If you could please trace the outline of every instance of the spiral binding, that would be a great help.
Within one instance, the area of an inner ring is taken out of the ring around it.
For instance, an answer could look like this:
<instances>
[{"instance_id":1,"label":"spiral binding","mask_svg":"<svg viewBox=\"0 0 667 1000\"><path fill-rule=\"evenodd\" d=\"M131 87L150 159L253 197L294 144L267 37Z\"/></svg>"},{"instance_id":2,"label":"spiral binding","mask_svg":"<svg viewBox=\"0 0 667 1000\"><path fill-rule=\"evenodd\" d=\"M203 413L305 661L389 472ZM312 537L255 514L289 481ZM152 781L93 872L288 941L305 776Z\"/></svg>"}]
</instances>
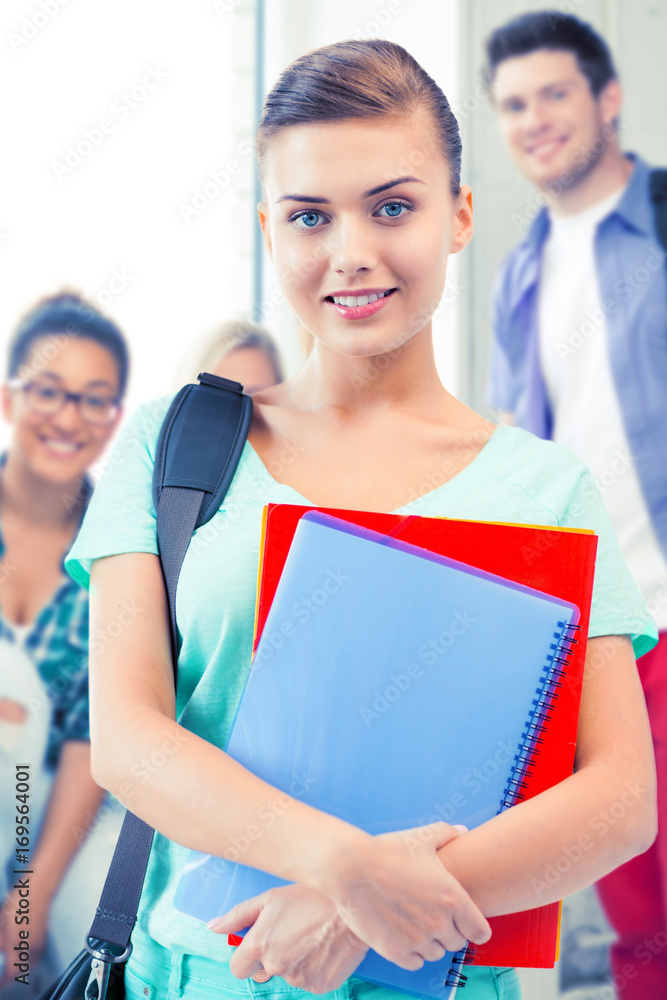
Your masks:
<instances>
[{"instance_id":1,"label":"spiral binding","mask_svg":"<svg viewBox=\"0 0 667 1000\"><path fill-rule=\"evenodd\" d=\"M474 948L469 944L462 949L453 954L450 961L447 977L443 985L447 988L456 987L464 988L468 978L462 971L462 966L472 965L474 960Z\"/></svg>"},{"instance_id":2,"label":"spiral binding","mask_svg":"<svg viewBox=\"0 0 667 1000\"><path fill-rule=\"evenodd\" d=\"M556 624L562 631L553 633L554 642L550 644L551 652L547 655L539 685L535 691L536 697L532 702L532 706L517 750L508 784L504 790L499 812L523 800L528 778L533 774L532 767L540 753L540 747L543 743L542 735L552 718L552 708L559 695L565 670L561 668L569 666L573 648L578 640L574 637L581 626L560 621Z\"/></svg>"}]
</instances>

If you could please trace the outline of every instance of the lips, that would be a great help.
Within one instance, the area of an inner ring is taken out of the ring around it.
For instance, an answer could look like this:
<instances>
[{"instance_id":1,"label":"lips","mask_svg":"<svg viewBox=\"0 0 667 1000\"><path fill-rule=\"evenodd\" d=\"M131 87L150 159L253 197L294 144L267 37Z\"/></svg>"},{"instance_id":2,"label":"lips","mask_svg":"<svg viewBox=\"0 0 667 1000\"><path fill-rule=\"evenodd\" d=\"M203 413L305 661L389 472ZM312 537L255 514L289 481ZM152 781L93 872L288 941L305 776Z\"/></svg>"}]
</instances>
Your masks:
<instances>
[{"instance_id":1,"label":"lips","mask_svg":"<svg viewBox=\"0 0 667 1000\"><path fill-rule=\"evenodd\" d=\"M365 292L335 294L331 296L327 296L327 301L331 300L336 304L350 308L354 307L365 306L372 303L381 298L386 297L395 289L387 289L385 290L373 290Z\"/></svg>"},{"instance_id":2,"label":"lips","mask_svg":"<svg viewBox=\"0 0 667 1000\"><path fill-rule=\"evenodd\" d=\"M548 159L563 146L567 138L560 138L542 142L533 145L527 148L528 154L538 159Z\"/></svg>"},{"instance_id":3,"label":"lips","mask_svg":"<svg viewBox=\"0 0 667 1000\"><path fill-rule=\"evenodd\" d=\"M40 441L45 448L53 455L64 458L67 458L76 454L86 446L82 443L73 442L61 439L41 437Z\"/></svg>"},{"instance_id":4,"label":"lips","mask_svg":"<svg viewBox=\"0 0 667 1000\"><path fill-rule=\"evenodd\" d=\"M337 293L326 297L325 301L338 315L347 320L356 320L365 319L375 315L379 310L385 308L397 291L396 287L389 289L360 289L353 295L346 292Z\"/></svg>"}]
</instances>

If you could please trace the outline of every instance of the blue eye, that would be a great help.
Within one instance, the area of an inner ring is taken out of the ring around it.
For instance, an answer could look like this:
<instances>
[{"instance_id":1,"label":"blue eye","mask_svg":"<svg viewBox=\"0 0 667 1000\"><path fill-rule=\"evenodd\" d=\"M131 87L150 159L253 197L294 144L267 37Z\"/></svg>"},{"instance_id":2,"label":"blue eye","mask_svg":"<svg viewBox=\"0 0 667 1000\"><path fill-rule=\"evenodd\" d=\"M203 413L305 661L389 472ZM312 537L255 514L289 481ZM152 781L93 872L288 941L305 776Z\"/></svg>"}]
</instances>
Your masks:
<instances>
[{"instance_id":1,"label":"blue eye","mask_svg":"<svg viewBox=\"0 0 667 1000\"><path fill-rule=\"evenodd\" d=\"M386 210L386 214L381 216L385 218L398 218L406 212L411 211L410 207L405 202L393 201L384 204L378 211L378 216Z\"/></svg>"},{"instance_id":2,"label":"blue eye","mask_svg":"<svg viewBox=\"0 0 667 1000\"><path fill-rule=\"evenodd\" d=\"M310 210L311 211L304 211L293 217L291 221L299 228L314 228L319 224L319 220L323 218L322 213Z\"/></svg>"}]
</instances>

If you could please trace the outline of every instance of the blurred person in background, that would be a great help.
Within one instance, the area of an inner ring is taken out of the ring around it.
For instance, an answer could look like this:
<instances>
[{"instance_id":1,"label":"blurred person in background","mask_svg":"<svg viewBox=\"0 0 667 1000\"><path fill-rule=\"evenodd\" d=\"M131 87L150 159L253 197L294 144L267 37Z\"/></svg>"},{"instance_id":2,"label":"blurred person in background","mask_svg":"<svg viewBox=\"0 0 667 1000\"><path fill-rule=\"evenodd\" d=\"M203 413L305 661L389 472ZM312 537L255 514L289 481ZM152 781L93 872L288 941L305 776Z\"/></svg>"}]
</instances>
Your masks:
<instances>
[{"instance_id":1,"label":"blurred person in background","mask_svg":"<svg viewBox=\"0 0 667 1000\"><path fill-rule=\"evenodd\" d=\"M128 351L118 327L74 293L62 293L38 302L21 321L10 344L7 382L0 388L3 416L11 424L12 436L8 451L0 456L0 772L2 788L0 800L0 964L6 964L0 983L3 997L32 996L61 971L60 958L47 934L52 900L105 795L90 775L88 688L88 594L63 573L63 560L78 531L92 488L86 471L98 459L118 425L128 370ZM14 920L20 902L15 869L29 869L29 926ZM29 987L14 979L24 971L15 967L20 930L29 929ZM17 795L17 764L28 765L30 793ZM16 837L21 832L24 847L19 858Z\"/></svg>"},{"instance_id":2,"label":"blurred person in background","mask_svg":"<svg viewBox=\"0 0 667 1000\"><path fill-rule=\"evenodd\" d=\"M602 492L626 558L660 629L660 645L638 662L652 726L658 766L660 833L652 848L597 883L600 898L619 939L612 949L612 968L627 1000L667 996L667 950L646 948L646 941L663 940L667 921L667 752L667 280L650 191L651 169L636 155L622 153L617 135L622 93L610 52L604 40L588 24L555 10L522 15L494 31L487 42L488 75L505 140L520 172L543 192L545 206L503 265L495 288L494 343L489 399L491 405L509 413L517 425L567 446L587 461Z\"/></svg>"},{"instance_id":3,"label":"blurred person in background","mask_svg":"<svg viewBox=\"0 0 667 1000\"><path fill-rule=\"evenodd\" d=\"M133 452L99 483L66 566L81 585L91 586L91 613L96 631L110 629L121 601L141 602L140 618L113 643L91 645L93 774L155 831L125 975L126 998L262 996L263 1000L298 1000L306 991L353 1000L401 1000L398 992L350 977L370 945L408 969L490 935L484 916L534 907L537 881L588 828L590 809L612 809L632 778L642 780L637 802L556 884L540 883L540 904L577 890L652 842L655 828L654 761L646 711L628 633L640 654L658 635L620 552L600 496L582 459L518 428L494 426L451 395L437 376L431 319L443 295L448 258L464 249L473 234L472 192L460 182L461 143L455 118L439 86L404 48L380 39L344 41L305 54L285 70L265 100L257 141L264 197L257 214L286 304L314 339L310 358L293 378L253 396L253 420L229 492L212 519L210 542L188 548L179 582L179 693L175 695L152 491L157 424L147 419L155 404L140 406L123 433ZM243 863L292 881L232 910L207 928L173 907L174 891L191 848L222 858L278 792L224 752L250 665L263 508L274 502L502 521L596 527L600 541L575 773L558 785L465 833L439 821L419 830L420 849L414 852L401 831L374 837L291 796L279 819L243 841ZM515 969L467 968L466 1000L518 1000L520 990ZM136 761L175 741L148 782L136 773ZM414 488L435 465L445 473L437 489ZM593 659L602 645L611 652L602 675ZM235 952L226 936L251 925ZM416 175L397 174L397 164L417 164Z\"/></svg>"},{"instance_id":4,"label":"blurred person in background","mask_svg":"<svg viewBox=\"0 0 667 1000\"><path fill-rule=\"evenodd\" d=\"M248 394L265 389L282 382L284 377L278 348L272 336L266 330L249 322L234 320L223 323L204 348L200 360L193 370L193 379L200 372L206 371L241 383Z\"/></svg>"}]
</instances>

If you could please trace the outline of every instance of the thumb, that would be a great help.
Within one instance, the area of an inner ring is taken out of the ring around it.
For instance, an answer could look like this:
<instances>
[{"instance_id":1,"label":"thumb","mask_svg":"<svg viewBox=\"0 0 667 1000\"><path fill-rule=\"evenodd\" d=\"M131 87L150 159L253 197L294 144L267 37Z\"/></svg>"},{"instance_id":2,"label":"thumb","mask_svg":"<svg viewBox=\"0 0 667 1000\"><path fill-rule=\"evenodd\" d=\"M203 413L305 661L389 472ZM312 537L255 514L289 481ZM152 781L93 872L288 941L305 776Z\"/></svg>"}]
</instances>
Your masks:
<instances>
[{"instance_id":1,"label":"thumb","mask_svg":"<svg viewBox=\"0 0 667 1000\"><path fill-rule=\"evenodd\" d=\"M420 840L433 847L436 851L454 839L458 838L462 833L462 829L453 826L443 821L438 821L416 829L418 830L417 836Z\"/></svg>"},{"instance_id":2,"label":"thumb","mask_svg":"<svg viewBox=\"0 0 667 1000\"><path fill-rule=\"evenodd\" d=\"M208 921L207 928L217 933L224 934L230 934L247 929L255 923L265 904L265 893L235 905L228 913Z\"/></svg>"}]
</instances>

